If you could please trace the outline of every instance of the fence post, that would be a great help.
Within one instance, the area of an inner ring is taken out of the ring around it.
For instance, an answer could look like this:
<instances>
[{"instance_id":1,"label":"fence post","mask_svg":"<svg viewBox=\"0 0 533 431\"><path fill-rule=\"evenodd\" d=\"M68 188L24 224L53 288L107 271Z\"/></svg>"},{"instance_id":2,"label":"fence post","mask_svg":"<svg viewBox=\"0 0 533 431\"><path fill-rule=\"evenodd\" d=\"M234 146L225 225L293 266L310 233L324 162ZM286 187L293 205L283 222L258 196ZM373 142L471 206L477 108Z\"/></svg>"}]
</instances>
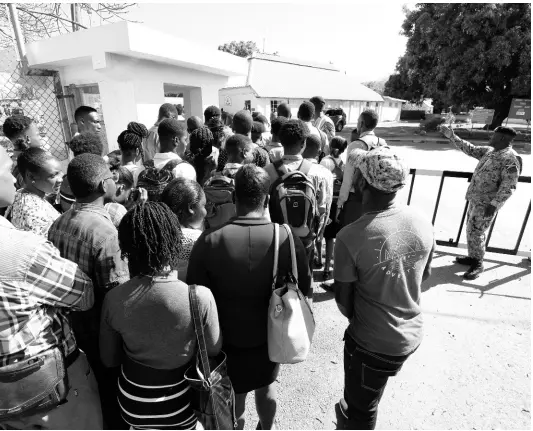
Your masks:
<instances>
[{"instance_id":1,"label":"fence post","mask_svg":"<svg viewBox=\"0 0 533 431\"><path fill-rule=\"evenodd\" d=\"M13 30L20 59L24 64L26 60L26 55L23 36L21 31L20 24L18 17L18 14L15 3L8 3L7 6L9 10L10 19L12 24Z\"/></svg>"}]
</instances>

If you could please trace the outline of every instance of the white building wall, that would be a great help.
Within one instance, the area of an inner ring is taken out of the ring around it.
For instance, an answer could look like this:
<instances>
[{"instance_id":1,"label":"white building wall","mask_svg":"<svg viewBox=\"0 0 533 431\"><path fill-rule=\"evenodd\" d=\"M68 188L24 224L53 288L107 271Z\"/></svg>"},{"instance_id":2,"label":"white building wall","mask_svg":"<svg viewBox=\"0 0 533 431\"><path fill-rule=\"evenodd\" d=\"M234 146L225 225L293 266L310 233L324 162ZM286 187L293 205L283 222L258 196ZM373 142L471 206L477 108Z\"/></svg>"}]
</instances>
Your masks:
<instances>
[{"instance_id":1,"label":"white building wall","mask_svg":"<svg viewBox=\"0 0 533 431\"><path fill-rule=\"evenodd\" d=\"M234 114L239 111L244 109L246 100L251 100L251 107L256 110L257 108L258 101L252 89L248 87L243 87L241 88L223 88L218 91L219 106L224 109L224 111L229 113ZM231 103L229 106L225 103L229 101ZM227 100L228 97L231 100Z\"/></svg>"},{"instance_id":2,"label":"white building wall","mask_svg":"<svg viewBox=\"0 0 533 431\"><path fill-rule=\"evenodd\" d=\"M385 101L383 106L382 111L380 118L380 121L384 122L391 121L399 121L402 107L402 102L389 102Z\"/></svg>"},{"instance_id":3,"label":"white building wall","mask_svg":"<svg viewBox=\"0 0 533 431\"><path fill-rule=\"evenodd\" d=\"M93 61L79 61L59 69L63 85L69 85L98 84L99 88L106 125L107 140L110 152L117 147L116 139L120 133L130 121L138 121L150 128L157 119L159 106L165 102L164 91L164 83L186 87L185 95L189 96L185 104L185 108L188 114L203 117L203 112L208 105L219 105L219 89L226 86L228 82L228 77L152 61L136 59L120 55L108 54L95 65Z\"/></svg>"}]
</instances>

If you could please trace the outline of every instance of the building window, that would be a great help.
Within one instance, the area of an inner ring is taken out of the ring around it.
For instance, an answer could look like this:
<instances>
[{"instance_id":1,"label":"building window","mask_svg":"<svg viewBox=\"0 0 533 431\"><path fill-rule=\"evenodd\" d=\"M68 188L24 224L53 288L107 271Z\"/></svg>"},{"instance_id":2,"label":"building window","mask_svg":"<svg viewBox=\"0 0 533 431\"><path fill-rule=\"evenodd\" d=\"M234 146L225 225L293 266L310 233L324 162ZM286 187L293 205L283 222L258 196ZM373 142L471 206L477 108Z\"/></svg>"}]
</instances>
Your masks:
<instances>
[{"instance_id":1,"label":"building window","mask_svg":"<svg viewBox=\"0 0 533 431\"><path fill-rule=\"evenodd\" d=\"M366 102L366 107L370 107L370 102Z\"/></svg>"},{"instance_id":2,"label":"building window","mask_svg":"<svg viewBox=\"0 0 533 431\"><path fill-rule=\"evenodd\" d=\"M251 101L249 100L245 100L245 104L244 109L250 111L251 111Z\"/></svg>"},{"instance_id":3,"label":"building window","mask_svg":"<svg viewBox=\"0 0 533 431\"><path fill-rule=\"evenodd\" d=\"M280 103L278 100L271 100L270 103L271 112L275 112L277 109Z\"/></svg>"}]
</instances>

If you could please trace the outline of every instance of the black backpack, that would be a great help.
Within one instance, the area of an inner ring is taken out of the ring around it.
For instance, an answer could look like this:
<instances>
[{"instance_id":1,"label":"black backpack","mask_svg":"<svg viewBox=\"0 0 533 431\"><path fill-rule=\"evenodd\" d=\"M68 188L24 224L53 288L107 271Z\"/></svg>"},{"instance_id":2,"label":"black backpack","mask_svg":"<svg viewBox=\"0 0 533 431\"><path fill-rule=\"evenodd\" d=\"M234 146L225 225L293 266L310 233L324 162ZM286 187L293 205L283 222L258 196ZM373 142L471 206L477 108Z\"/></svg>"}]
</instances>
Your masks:
<instances>
[{"instance_id":1,"label":"black backpack","mask_svg":"<svg viewBox=\"0 0 533 431\"><path fill-rule=\"evenodd\" d=\"M160 201L160 197L163 191L170 181L175 178L173 171L175 167L182 163L188 163L184 161L176 159L168 162L162 168L158 169L155 167L153 159L144 163L145 169L140 173L138 178L137 187L146 189L148 193L148 201Z\"/></svg>"},{"instance_id":2,"label":"black backpack","mask_svg":"<svg viewBox=\"0 0 533 431\"><path fill-rule=\"evenodd\" d=\"M318 225L319 216L316 199L316 191L313 183L307 175L312 165L311 161L303 160L301 164L297 170L289 172L284 168L282 159L273 164L279 177L272 185L270 191L270 196L269 209L272 222L280 224L289 224L292 228L294 233L301 239L307 248L313 243Z\"/></svg>"}]
</instances>

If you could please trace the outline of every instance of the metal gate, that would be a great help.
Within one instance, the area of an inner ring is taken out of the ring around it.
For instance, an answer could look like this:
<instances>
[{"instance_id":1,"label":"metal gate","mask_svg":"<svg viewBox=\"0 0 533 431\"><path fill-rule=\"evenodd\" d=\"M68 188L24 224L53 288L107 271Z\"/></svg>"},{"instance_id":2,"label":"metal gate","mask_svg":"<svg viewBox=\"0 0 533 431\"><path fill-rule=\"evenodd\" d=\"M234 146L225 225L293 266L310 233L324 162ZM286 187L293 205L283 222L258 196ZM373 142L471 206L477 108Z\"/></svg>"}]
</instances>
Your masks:
<instances>
[{"instance_id":1,"label":"metal gate","mask_svg":"<svg viewBox=\"0 0 533 431\"><path fill-rule=\"evenodd\" d=\"M9 146L9 140L3 136L2 125L7 117L18 114L27 116L33 119L38 126L43 143L43 147L49 151L60 160L68 159L68 150L66 143L70 138L70 132L68 128L68 123L61 106L63 96L58 72L45 70L34 70L26 68L18 58L15 49L7 49L0 52L0 137L2 145Z\"/></svg>"},{"instance_id":2,"label":"metal gate","mask_svg":"<svg viewBox=\"0 0 533 431\"><path fill-rule=\"evenodd\" d=\"M422 176L427 176L440 177L440 183L433 212L432 223L434 226L437 217L442 193L446 178L464 178L470 183L473 173L454 171L437 171L417 169L410 169L410 175L412 176L411 183L407 200L407 204L410 206L416 178ZM529 218L531 211L531 200L525 214L521 222L520 230L512 248L491 247L490 242L495 224L498 217L497 213L489 229L486 240L486 251L512 255L519 255L529 257L531 256L531 250L520 250L520 246ZM462 214L460 224L458 228L456 239L452 238L448 240L436 239L436 244L451 247L466 248L466 244L460 242L461 235L464 227L468 208L468 202L466 202ZM518 182L521 183L531 183L531 176L520 176Z\"/></svg>"}]
</instances>

